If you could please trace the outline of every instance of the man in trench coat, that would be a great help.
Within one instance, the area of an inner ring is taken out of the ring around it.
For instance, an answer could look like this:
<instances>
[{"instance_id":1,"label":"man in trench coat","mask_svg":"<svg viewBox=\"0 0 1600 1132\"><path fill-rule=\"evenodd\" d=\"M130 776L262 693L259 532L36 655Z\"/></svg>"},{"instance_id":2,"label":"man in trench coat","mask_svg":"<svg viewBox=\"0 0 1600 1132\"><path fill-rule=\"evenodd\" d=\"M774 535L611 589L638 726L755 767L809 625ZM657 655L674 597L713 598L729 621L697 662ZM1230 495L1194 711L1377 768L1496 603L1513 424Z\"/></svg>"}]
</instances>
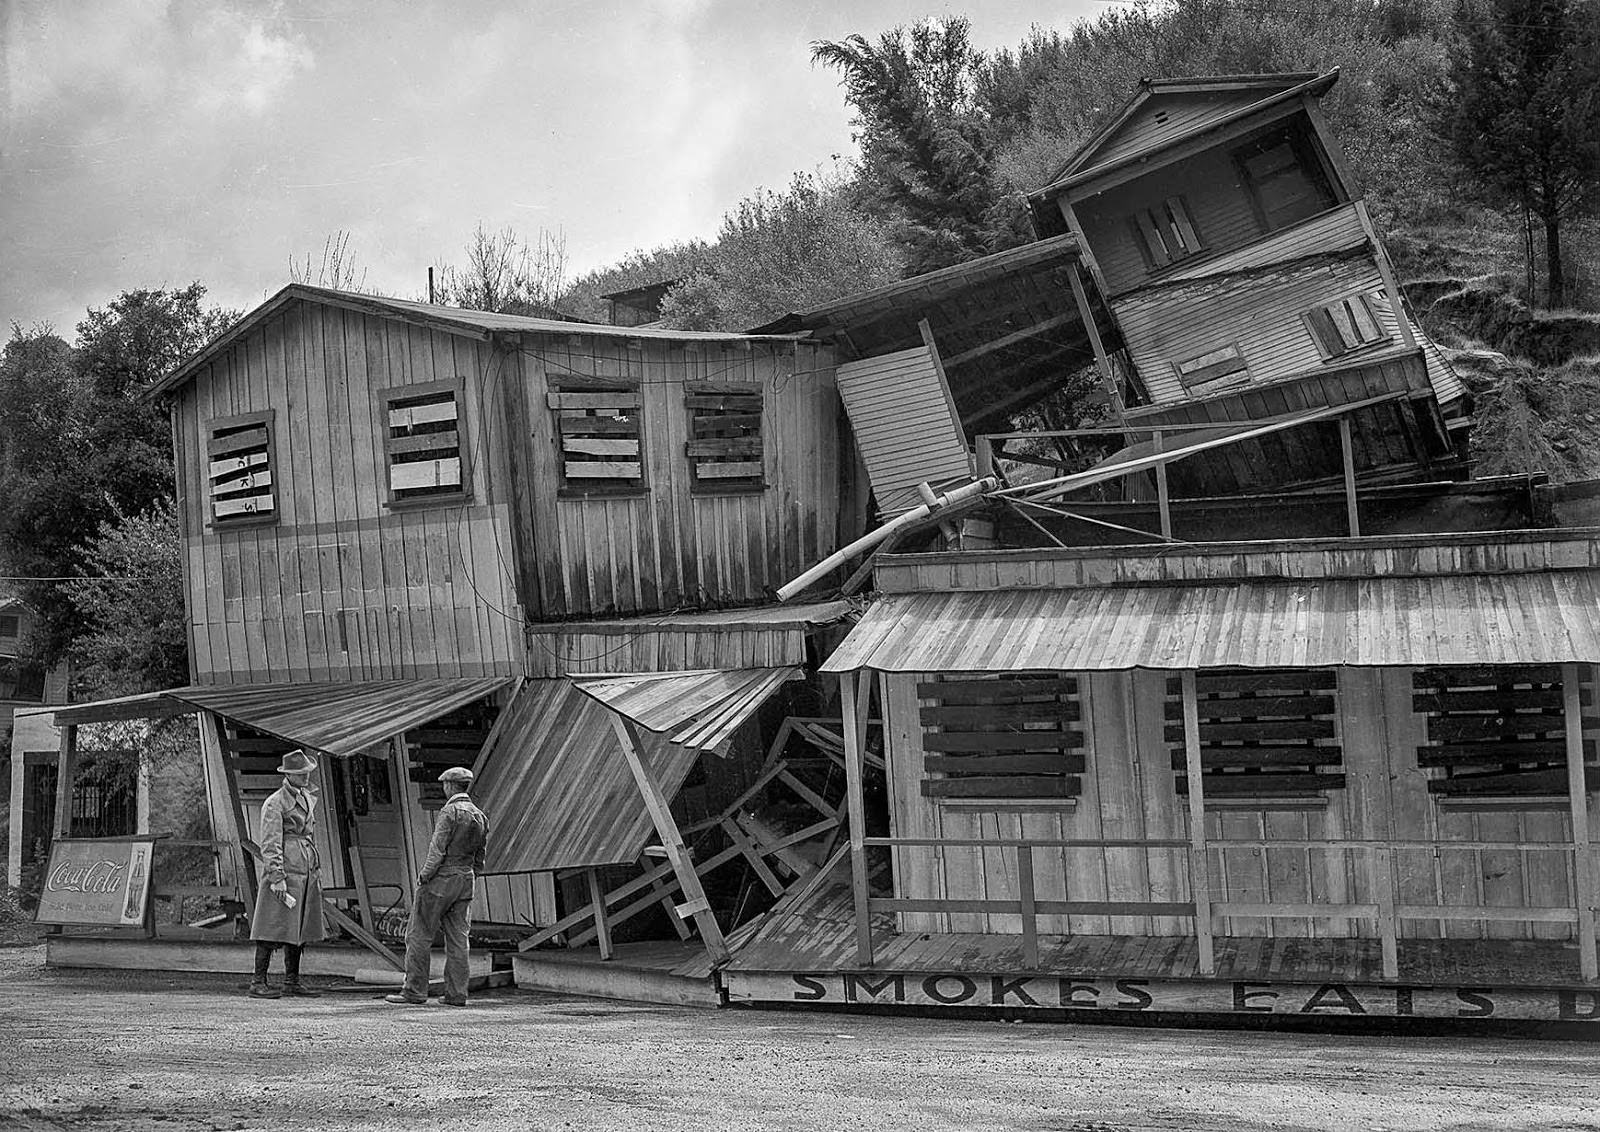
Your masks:
<instances>
[{"instance_id":1,"label":"man in trench coat","mask_svg":"<svg viewBox=\"0 0 1600 1132\"><path fill-rule=\"evenodd\" d=\"M314 838L318 797L310 783L319 763L298 748L285 754L278 770L284 776L282 786L264 801L259 830L261 873L258 895L251 919L251 937L256 943L255 970L249 993L252 998L275 999L283 996L316 997L320 994L301 983L299 966L302 946L325 938L319 859ZM272 952L283 946L285 979L281 992L267 982Z\"/></svg>"},{"instance_id":2,"label":"man in trench coat","mask_svg":"<svg viewBox=\"0 0 1600 1132\"><path fill-rule=\"evenodd\" d=\"M437 819L427 856L423 864L407 930L405 983L400 993L386 996L386 1001L396 1004L422 1004L427 1002L432 941L442 927L446 952L443 1004L466 1007L468 993L470 913L476 873L485 866L488 820L468 794L474 775L467 767L452 767L439 776L447 798Z\"/></svg>"}]
</instances>

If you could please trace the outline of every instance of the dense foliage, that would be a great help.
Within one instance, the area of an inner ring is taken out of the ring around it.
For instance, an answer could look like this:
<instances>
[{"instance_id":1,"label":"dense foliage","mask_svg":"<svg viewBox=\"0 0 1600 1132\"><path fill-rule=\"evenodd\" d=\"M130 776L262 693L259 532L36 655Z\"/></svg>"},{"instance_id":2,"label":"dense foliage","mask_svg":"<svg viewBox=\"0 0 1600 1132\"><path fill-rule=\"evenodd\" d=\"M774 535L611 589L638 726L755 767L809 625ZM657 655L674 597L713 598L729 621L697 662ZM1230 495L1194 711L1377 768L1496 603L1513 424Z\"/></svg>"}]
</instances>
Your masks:
<instances>
[{"instance_id":1,"label":"dense foliage","mask_svg":"<svg viewBox=\"0 0 1600 1132\"><path fill-rule=\"evenodd\" d=\"M1592 211L1600 201L1600 7L1587 0L1483 0L1460 9L1461 36L1454 52L1450 75L1456 95L1445 123L1460 161L1474 174L1477 190L1494 203L1522 207L1540 217L1544 231L1548 306L1561 307L1568 298L1561 239L1563 221Z\"/></svg>"},{"instance_id":2,"label":"dense foliage","mask_svg":"<svg viewBox=\"0 0 1600 1132\"><path fill-rule=\"evenodd\" d=\"M136 524L128 537L137 539L142 516L161 508L174 490L169 424L165 408L144 396L149 388L233 321L237 314L204 306L205 287L197 283L180 289L126 291L102 309L89 309L71 346L45 326L27 330L15 327L0 356L0 573L14 579L10 587L40 615L43 630L30 646L37 659L52 664L67 654L74 640L94 627L93 618L59 579L80 577L102 567L85 559L86 550L123 524Z\"/></svg>"}]
</instances>

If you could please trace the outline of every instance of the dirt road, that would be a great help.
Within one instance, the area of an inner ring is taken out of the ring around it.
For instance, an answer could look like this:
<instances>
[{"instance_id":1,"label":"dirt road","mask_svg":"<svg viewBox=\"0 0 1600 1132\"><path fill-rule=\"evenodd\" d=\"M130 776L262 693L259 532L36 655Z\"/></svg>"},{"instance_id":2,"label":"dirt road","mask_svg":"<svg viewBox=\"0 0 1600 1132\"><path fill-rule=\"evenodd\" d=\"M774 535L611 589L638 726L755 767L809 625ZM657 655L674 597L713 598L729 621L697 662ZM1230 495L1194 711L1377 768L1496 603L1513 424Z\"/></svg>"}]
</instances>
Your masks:
<instances>
[{"instance_id":1,"label":"dirt road","mask_svg":"<svg viewBox=\"0 0 1600 1132\"><path fill-rule=\"evenodd\" d=\"M469 1009L392 1007L366 996L256 1002L242 998L234 977L58 972L42 968L42 948L0 950L0 1128L187 1132L204 1129L545 1129L719 1132L726 1129L944 1129L1121 1132L1125 1130L1401 1129L1600 1129L1600 1048L1586 1042L1190 1031L667 1008L502 991L485 993Z\"/></svg>"}]
</instances>

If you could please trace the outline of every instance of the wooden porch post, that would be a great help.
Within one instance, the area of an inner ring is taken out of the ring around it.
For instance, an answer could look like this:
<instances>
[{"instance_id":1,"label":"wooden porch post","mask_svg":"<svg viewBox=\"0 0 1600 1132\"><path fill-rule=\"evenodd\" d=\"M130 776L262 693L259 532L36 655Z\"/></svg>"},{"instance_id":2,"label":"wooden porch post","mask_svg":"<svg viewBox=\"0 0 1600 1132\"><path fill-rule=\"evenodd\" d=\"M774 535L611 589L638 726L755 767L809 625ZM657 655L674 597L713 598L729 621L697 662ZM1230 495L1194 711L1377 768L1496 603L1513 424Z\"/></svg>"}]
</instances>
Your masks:
<instances>
[{"instance_id":1,"label":"wooden porch post","mask_svg":"<svg viewBox=\"0 0 1600 1132\"><path fill-rule=\"evenodd\" d=\"M864 775L864 722L866 703L870 696L871 678L862 679L859 673L852 671L840 675L842 717L845 743L846 795L849 825L852 884L856 928L857 960L863 967L873 965L873 950L871 932L870 894L864 842L865 826L863 779Z\"/></svg>"},{"instance_id":2,"label":"wooden porch post","mask_svg":"<svg viewBox=\"0 0 1600 1132\"><path fill-rule=\"evenodd\" d=\"M585 871L594 919L597 944L601 960L609 960L612 955L612 944L609 921L607 917L606 896L601 885L598 867L589 867Z\"/></svg>"},{"instance_id":3,"label":"wooden porch post","mask_svg":"<svg viewBox=\"0 0 1600 1132\"><path fill-rule=\"evenodd\" d=\"M1359 537L1360 531L1354 461L1352 428L1349 416L1339 416L1338 421L1342 455L1343 474L1347 511L1348 534L1352 537Z\"/></svg>"},{"instance_id":4,"label":"wooden porch post","mask_svg":"<svg viewBox=\"0 0 1600 1132\"><path fill-rule=\"evenodd\" d=\"M247 835L243 827L242 812L235 783L230 773L223 753L219 721L211 712L200 712L195 716L214 840L226 843L236 891L241 901L254 906L255 871L244 845Z\"/></svg>"},{"instance_id":5,"label":"wooden porch post","mask_svg":"<svg viewBox=\"0 0 1600 1132\"><path fill-rule=\"evenodd\" d=\"M1215 966L1209 882L1209 865L1206 835L1201 751L1199 742L1196 674L1193 669L1181 672L1181 685L1190 825L1190 852L1191 894L1195 907L1194 920L1198 951L1198 968L1201 975L1215 974Z\"/></svg>"},{"instance_id":6,"label":"wooden porch post","mask_svg":"<svg viewBox=\"0 0 1600 1132\"><path fill-rule=\"evenodd\" d=\"M72 785L75 773L77 730L76 725L69 724L61 728L60 751L57 766L56 798L54 819L53 839L60 839L69 836L71 828Z\"/></svg>"},{"instance_id":7,"label":"wooden porch post","mask_svg":"<svg viewBox=\"0 0 1600 1132\"><path fill-rule=\"evenodd\" d=\"M1596 945L1594 865L1590 847L1588 803L1580 693L1579 666L1571 663L1563 665L1563 696L1569 796L1573 834L1575 903L1577 914L1577 944L1582 978L1590 982L1600 977L1600 963Z\"/></svg>"},{"instance_id":8,"label":"wooden porch post","mask_svg":"<svg viewBox=\"0 0 1600 1132\"><path fill-rule=\"evenodd\" d=\"M714 963L724 962L729 956L726 941L716 920L670 809L670 801L664 796L644 760L644 746L635 727L616 712L611 712L612 723L626 761L639 789L687 901L676 910L680 917L693 916L709 955Z\"/></svg>"},{"instance_id":9,"label":"wooden porch post","mask_svg":"<svg viewBox=\"0 0 1600 1132\"><path fill-rule=\"evenodd\" d=\"M1168 539L1172 539L1172 522L1171 517L1167 465L1164 460L1155 466L1159 521L1162 535ZM1163 434L1158 430L1152 432L1152 452L1159 455L1163 450Z\"/></svg>"}]
</instances>

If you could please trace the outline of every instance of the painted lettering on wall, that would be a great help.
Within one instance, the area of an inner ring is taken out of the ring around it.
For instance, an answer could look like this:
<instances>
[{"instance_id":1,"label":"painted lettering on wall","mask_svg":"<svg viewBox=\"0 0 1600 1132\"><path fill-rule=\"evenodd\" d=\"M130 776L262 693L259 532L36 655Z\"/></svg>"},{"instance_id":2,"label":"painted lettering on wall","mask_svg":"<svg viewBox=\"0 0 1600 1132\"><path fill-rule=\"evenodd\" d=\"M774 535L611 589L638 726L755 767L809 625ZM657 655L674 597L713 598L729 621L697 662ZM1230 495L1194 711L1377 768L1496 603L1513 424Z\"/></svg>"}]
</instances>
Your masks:
<instances>
[{"instance_id":1,"label":"painted lettering on wall","mask_svg":"<svg viewBox=\"0 0 1600 1132\"><path fill-rule=\"evenodd\" d=\"M726 973L730 999L830 1004L918 1005L1126 1012L1211 1012L1349 1017L1520 1018L1600 1022L1600 988L1516 988L1374 985L1334 982L1300 983L1265 981L1161 981L1137 978L906 972L862 973L761 974L730 971Z\"/></svg>"}]
</instances>

